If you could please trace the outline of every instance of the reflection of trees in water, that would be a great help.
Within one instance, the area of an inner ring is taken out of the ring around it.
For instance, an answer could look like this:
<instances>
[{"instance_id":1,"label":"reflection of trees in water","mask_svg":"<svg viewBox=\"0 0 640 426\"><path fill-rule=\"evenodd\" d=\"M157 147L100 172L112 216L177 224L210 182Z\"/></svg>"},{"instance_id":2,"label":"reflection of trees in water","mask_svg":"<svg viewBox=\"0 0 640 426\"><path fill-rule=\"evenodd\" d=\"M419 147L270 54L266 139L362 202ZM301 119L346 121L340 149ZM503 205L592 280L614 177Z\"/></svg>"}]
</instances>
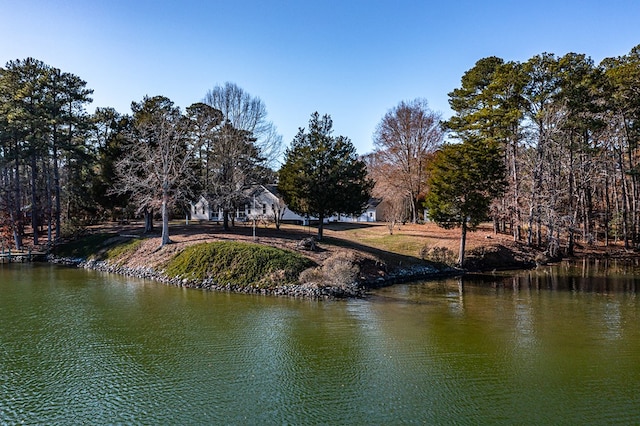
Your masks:
<instances>
[{"instance_id":1,"label":"reflection of trees in water","mask_svg":"<svg viewBox=\"0 0 640 426\"><path fill-rule=\"evenodd\" d=\"M497 288L511 288L515 291L524 288L539 290L549 290L606 293L635 293L640 283L640 262L636 259L585 259L576 261L567 261L559 264L516 273L508 276L500 275L491 275L475 276L470 280L466 278L465 282L482 283L481 285L488 283Z\"/></svg>"}]
</instances>

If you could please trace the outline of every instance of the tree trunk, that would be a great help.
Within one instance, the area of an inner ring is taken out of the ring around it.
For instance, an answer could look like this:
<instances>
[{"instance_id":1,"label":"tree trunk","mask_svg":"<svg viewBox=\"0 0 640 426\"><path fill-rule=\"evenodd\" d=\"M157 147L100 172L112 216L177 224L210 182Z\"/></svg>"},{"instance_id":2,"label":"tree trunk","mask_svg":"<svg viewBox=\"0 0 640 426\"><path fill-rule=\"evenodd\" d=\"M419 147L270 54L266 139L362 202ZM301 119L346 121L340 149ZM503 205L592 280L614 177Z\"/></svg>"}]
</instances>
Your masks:
<instances>
[{"instance_id":1,"label":"tree trunk","mask_svg":"<svg viewBox=\"0 0 640 426\"><path fill-rule=\"evenodd\" d=\"M225 231L229 231L229 210L227 209L223 209L223 228Z\"/></svg>"},{"instance_id":2,"label":"tree trunk","mask_svg":"<svg viewBox=\"0 0 640 426\"><path fill-rule=\"evenodd\" d=\"M162 230L161 247L172 242L169 236L169 221L168 202L169 194L165 191L164 191L162 203Z\"/></svg>"},{"instance_id":3,"label":"tree trunk","mask_svg":"<svg viewBox=\"0 0 640 426\"><path fill-rule=\"evenodd\" d=\"M42 162L42 173L45 180L45 189L46 209L47 231L47 243L52 243L53 239L53 234L52 230L53 226L53 218L52 214L53 208L53 204L51 188L51 177L50 172L45 159L43 157Z\"/></svg>"},{"instance_id":4,"label":"tree trunk","mask_svg":"<svg viewBox=\"0 0 640 426\"><path fill-rule=\"evenodd\" d=\"M154 227L153 224L153 210L148 210L150 209L145 208L143 212L144 216L144 233L146 234L152 232Z\"/></svg>"},{"instance_id":5,"label":"tree trunk","mask_svg":"<svg viewBox=\"0 0 640 426\"><path fill-rule=\"evenodd\" d=\"M19 160L16 154L15 165L15 196L13 208L14 220L13 219L14 227L14 239L15 245L17 250L22 250L23 246L22 236L23 228L23 224L21 207L21 192L20 173ZM18 143L16 141L16 151L18 147Z\"/></svg>"},{"instance_id":6,"label":"tree trunk","mask_svg":"<svg viewBox=\"0 0 640 426\"><path fill-rule=\"evenodd\" d=\"M527 245L532 247L533 243L533 217L534 207L533 200L531 200L531 203L529 207L528 223L527 238Z\"/></svg>"},{"instance_id":7,"label":"tree trunk","mask_svg":"<svg viewBox=\"0 0 640 426\"><path fill-rule=\"evenodd\" d=\"M323 237L323 231L324 219L324 215L322 214L319 215L318 234L318 241L321 241Z\"/></svg>"},{"instance_id":8,"label":"tree trunk","mask_svg":"<svg viewBox=\"0 0 640 426\"><path fill-rule=\"evenodd\" d=\"M54 182L55 204L54 215L55 213L55 242L59 241L61 237L61 200L60 181L58 159L57 148L54 141L53 154L53 174Z\"/></svg>"},{"instance_id":9,"label":"tree trunk","mask_svg":"<svg viewBox=\"0 0 640 426\"><path fill-rule=\"evenodd\" d=\"M626 177L623 172L621 175L621 192L620 196L622 200L622 205L621 209L622 215L622 230L624 245L625 249L629 249L629 240L628 219L627 215L629 206L627 192ZM618 152L618 165L622 171L625 170L625 164L624 164L621 152Z\"/></svg>"},{"instance_id":10,"label":"tree trunk","mask_svg":"<svg viewBox=\"0 0 640 426\"><path fill-rule=\"evenodd\" d=\"M573 256L574 252L575 242L575 233L574 231L575 217L569 225L569 230L567 248L567 253L565 253L569 256Z\"/></svg>"},{"instance_id":11,"label":"tree trunk","mask_svg":"<svg viewBox=\"0 0 640 426\"><path fill-rule=\"evenodd\" d=\"M10 218L13 226L12 227L12 231L13 235L14 243L16 247L16 250L22 250L22 240L19 228L18 228L16 219L13 212L10 213Z\"/></svg>"},{"instance_id":12,"label":"tree trunk","mask_svg":"<svg viewBox=\"0 0 640 426\"><path fill-rule=\"evenodd\" d=\"M512 142L512 153L511 166L512 172L513 196L513 207L514 217L512 223L515 222L515 226L512 226L513 236L514 241L520 241L522 237L521 233L522 221L520 206L520 197L519 190L520 186L518 169L517 158L517 139Z\"/></svg>"},{"instance_id":13,"label":"tree trunk","mask_svg":"<svg viewBox=\"0 0 640 426\"><path fill-rule=\"evenodd\" d=\"M467 224L467 220L468 219L464 218L461 225L461 234L460 245L458 261L458 265L462 268L464 263L464 257L466 244Z\"/></svg>"},{"instance_id":14,"label":"tree trunk","mask_svg":"<svg viewBox=\"0 0 640 426\"><path fill-rule=\"evenodd\" d=\"M605 247L609 247L609 228L611 204L609 194L609 178L608 173L605 176L605 187L604 191L605 205L604 228L604 233Z\"/></svg>"},{"instance_id":15,"label":"tree trunk","mask_svg":"<svg viewBox=\"0 0 640 426\"><path fill-rule=\"evenodd\" d=\"M39 227L38 219L37 196L37 160L35 152L31 154L31 218L34 245L39 245L38 232L38 225Z\"/></svg>"},{"instance_id":16,"label":"tree trunk","mask_svg":"<svg viewBox=\"0 0 640 426\"><path fill-rule=\"evenodd\" d=\"M417 202L415 198L412 198L411 209L411 221L414 225L417 221Z\"/></svg>"}]
</instances>

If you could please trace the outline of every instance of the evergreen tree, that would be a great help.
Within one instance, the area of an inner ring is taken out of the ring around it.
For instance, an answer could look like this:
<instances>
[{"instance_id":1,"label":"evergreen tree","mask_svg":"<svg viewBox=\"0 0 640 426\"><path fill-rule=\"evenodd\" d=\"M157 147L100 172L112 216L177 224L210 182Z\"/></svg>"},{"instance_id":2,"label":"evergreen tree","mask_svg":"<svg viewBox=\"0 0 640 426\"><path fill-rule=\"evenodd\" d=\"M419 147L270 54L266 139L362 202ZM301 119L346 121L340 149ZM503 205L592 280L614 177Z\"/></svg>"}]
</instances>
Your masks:
<instances>
[{"instance_id":1,"label":"evergreen tree","mask_svg":"<svg viewBox=\"0 0 640 426\"><path fill-rule=\"evenodd\" d=\"M509 177L509 192L512 197L506 197L495 206L494 219L496 230L506 228L506 222L511 223L514 240L521 240L521 210L519 204L521 188L521 182L519 158L519 145L522 133L521 124L523 112L521 112L523 87L525 83L525 77L519 64L510 62L506 63L499 57L487 57L476 62L475 66L465 73L461 80L461 87L449 93L449 101L451 108L457 113L444 126L456 137L462 141L470 137L478 137L495 141L504 148L505 162Z\"/></svg>"},{"instance_id":2,"label":"evergreen tree","mask_svg":"<svg viewBox=\"0 0 640 426\"><path fill-rule=\"evenodd\" d=\"M41 227L47 225L49 242L53 242L54 228L56 240L60 238L62 226L62 204L66 207L66 220L70 220L72 207L76 207L74 213L80 213L92 204L86 199L87 179L77 179L89 175L93 162L86 146L87 116L84 107L90 101L91 90L86 88L86 82L74 75L49 66L33 58L8 62L5 68L0 68L0 137L2 161L0 172L4 189L1 193L2 220L8 233L13 234L14 245L21 248L25 214L30 215L34 245L39 244ZM71 197L73 190L82 195L83 202L79 209L78 197Z\"/></svg>"},{"instance_id":3,"label":"evergreen tree","mask_svg":"<svg viewBox=\"0 0 640 426\"><path fill-rule=\"evenodd\" d=\"M102 212L107 214L113 221L119 217L116 213L118 208L126 206L129 200L128 194L117 194L110 191L117 177L116 170L116 163L124 154L127 137L131 132L131 117L119 114L114 108L97 108L92 118L93 125L92 129L93 133L91 138L93 143L93 148L97 154L97 165L92 184L92 196Z\"/></svg>"},{"instance_id":4,"label":"evergreen tree","mask_svg":"<svg viewBox=\"0 0 640 426\"><path fill-rule=\"evenodd\" d=\"M505 187L505 169L501 151L495 142L471 137L460 144L447 144L438 152L428 168L429 176L428 183L429 191L425 198L424 205L428 211L428 216L440 226L448 229L457 227L461 228L460 248L458 261L459 265L463 266L467 230L473 230L483 221L487 219L490 204L494 198L501 195Z\"/></svg>"},{"instance_id":5,"label":"evergreen tree","mask_svg":"<svg viewBox=\"0 0 640 426\"><path fill-rule=\"evenodd\" d=\"M323 221L333 214L361 214L369 198L373 183L367 176L366 164L357 157L355 148L349 139L343 136L332 137L332 121L329 115L320 116L316 111L310 118L308 132L302 127L285 153L285 162L279 172L279 181L278 188L289 209L299 214L317 217L319 221L318 230L318 240L323 238Z\"/></svg>"}]
</instances>

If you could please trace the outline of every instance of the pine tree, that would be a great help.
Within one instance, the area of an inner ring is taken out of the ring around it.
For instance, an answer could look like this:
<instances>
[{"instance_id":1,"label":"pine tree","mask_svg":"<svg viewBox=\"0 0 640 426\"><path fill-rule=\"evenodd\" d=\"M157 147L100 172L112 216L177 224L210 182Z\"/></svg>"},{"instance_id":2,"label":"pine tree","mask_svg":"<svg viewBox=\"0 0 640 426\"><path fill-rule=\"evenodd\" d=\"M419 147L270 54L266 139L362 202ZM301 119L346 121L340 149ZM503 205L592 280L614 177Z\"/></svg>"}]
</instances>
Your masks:
<instances>
[{"instance_id":1,"label":"pine tree","mask_svg":"<svg viewBox=\"0 0 640 426\"><path fill-rule=\"evenodd\" d=\"M445 145L437 154L429 166L428 192L425 198L424 206L428 211L428 216L440 226L448 229L457 227L461 227L461 236L458 263L463 266L467 231L475 229L482 221L486 220L490 204L494 198L501 195L505 187L505 169L501 151L496 143L478 138L470 138L462 143Z\"/></svg>"},{"instance_id":2,"label":"pine tree","mask_svg":"<svg viewBox=\"0 0 640 426\"><path fill-rule=\"evenodd\" d=\"M289 209L299 214L317 217L319 221L318 230L318 239L322 240L324 219L334 214L360 214L369 200L373 183L367 176L366 164L357 157L355 148L349 139L343 136L332 137L332 121L329 115L321 116L316 112L310 118L308 132L301 128L293 140L292 145L285 153L285 162L279 172L279 181L278 188Z\"/></svg>"}]
</instances>

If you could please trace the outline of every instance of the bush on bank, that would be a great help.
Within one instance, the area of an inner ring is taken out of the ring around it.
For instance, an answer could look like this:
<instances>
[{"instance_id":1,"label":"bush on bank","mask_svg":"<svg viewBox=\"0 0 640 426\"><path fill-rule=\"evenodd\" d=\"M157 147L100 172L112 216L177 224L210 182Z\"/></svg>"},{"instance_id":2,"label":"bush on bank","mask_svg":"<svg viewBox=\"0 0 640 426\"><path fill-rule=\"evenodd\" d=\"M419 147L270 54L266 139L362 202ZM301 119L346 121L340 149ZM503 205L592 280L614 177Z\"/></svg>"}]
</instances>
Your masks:
<instances>
[{"instance_id":1,"label":"bush on bank","mask_svg":"<svg viewBox=\"0 0 640 426\"><path fill-rule=\"evenodd\" d=\"M209 279L221 284L245 285L251 285L264 287L297 282L299 274L304 270L314 265L312 261L294 252L256 244L236 242L212 242L193 245L188 247L174 257L165 265L164 272L167 276L199 281Z\"/></svg>"}]
</instances>

